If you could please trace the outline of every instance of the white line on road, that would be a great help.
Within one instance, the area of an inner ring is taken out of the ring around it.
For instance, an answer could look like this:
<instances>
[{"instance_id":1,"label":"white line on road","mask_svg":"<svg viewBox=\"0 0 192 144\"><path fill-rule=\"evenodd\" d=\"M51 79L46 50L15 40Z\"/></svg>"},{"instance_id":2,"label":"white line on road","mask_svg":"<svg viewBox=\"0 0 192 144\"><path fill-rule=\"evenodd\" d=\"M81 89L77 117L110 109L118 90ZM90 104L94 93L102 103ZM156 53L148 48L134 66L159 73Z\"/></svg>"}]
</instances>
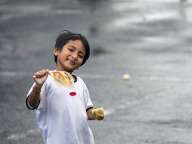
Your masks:
<instances>
[{"instance_id":1,"label":"white line on road","mask_svg":"<svg viewBox=\"0 0 192 144\"><path fill-rule=\"evenodd\" d=\"M161 81L178 82L186 82L191 83L192 81L192 79L188 77L185 78L173 76L136 76L132 76L133 77L129 78L129 80L131 79L135 80L144 81L150 80L148 81ZM122 75L111 75L105 74L107 75L101 74L79 74L81 77L91 79L122 79L123 81ZM19 77L26 76L32 76L33 72L19 72L3 71L5 72L0 72L0 76L3 77L10 77L21 76Z\"/></svg>"},{"instance_id":2,"label":"white line on road","mask_svg":"<svg viewBox=\"0 0 192 144\"><path fill-rule=\"evenodd\" d=\"M12 134L7 137L7 140L15 140L16 141L24 138L30 135L33 135L39 132L39 130L37 129L31 129L26 132L22 133L18 133Z\"/></svg>"},{"instance_id":3,"label":"white line on road","mask_svg":"<svg viewBox=\"0 0 192 144\"><path fill-rule=\"evenodd\" d=\"M107 109L105 111L105 115L108 116L114 113L119 110L122 110L127 109L127 108L138 104L145 99L146 99L150 96L147 96L139 100L133 101L129 102L131 101L129 101L123 104L121 104L115 108Z\"/></svg>"}]
</instances>

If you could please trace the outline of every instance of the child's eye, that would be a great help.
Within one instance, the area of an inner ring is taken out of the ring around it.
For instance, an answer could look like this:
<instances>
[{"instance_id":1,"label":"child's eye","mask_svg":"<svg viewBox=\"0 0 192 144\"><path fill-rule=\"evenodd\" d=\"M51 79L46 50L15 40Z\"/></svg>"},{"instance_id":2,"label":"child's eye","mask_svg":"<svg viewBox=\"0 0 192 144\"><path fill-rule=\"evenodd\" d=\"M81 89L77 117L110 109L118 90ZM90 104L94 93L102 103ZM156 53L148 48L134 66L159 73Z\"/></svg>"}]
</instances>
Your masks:
<instances>
[{"instance_id":1,"label":"child's eye","mask_svg":"<svg viewBox=\"0 0 192 144\"><path fill-rule=\"evenodd\" d=\"M79 58L83 59L85 57L83 55L79 55Z\"/></svg>"},{"instance_id":2,"label":"child's eye","mask_svg":"<svg viewBox=\"0 0 192 144\"><path fill-rule=\"evenodd\" d=\"M76 49L70 47L67 49L71 52L72 52Z\"/></svg>"}]
</instances>

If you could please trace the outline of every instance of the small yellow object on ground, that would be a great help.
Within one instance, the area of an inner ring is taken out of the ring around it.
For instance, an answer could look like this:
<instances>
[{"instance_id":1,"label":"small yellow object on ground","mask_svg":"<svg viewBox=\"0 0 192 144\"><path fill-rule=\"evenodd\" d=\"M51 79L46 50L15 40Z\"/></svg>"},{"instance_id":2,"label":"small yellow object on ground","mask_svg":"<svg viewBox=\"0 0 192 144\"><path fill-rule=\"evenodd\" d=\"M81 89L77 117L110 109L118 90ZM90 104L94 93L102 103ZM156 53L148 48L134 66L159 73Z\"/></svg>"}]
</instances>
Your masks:
<instances>
[{"instance_id":1,"label":"small yellow object on ground","mask_svg":"<svg viewBox=\"0 0 192 144\"><path fill-rule=\"evenodd\" d=\"M128 74L123 74L122 78L123 80L127 80L130 79L130 75Z\"/></svg>"}]
</instances>

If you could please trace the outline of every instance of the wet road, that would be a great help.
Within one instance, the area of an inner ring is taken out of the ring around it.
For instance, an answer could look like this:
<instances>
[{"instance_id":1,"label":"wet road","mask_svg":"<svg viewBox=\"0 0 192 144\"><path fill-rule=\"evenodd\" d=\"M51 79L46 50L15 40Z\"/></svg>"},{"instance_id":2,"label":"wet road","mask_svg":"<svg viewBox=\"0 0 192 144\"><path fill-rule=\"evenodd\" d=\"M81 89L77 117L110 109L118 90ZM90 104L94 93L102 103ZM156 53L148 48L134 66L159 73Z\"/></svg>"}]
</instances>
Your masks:
<instances>
[{"instance_id":1,"label":"wet road","mask_svg":"<svg viewBox=\"0 0 192 144\"><path fill-rule=\"evenodd\" d=\"M3 0L0 4L0 90L1 94L0 99L0 138L2 144L19 144L42 143L41 137L36 125L35 117L35 113L25 108L25 95L28 89L33 82L31 76L34 71L45 67L50 68L54 67L53 57L51 51L54 44L54 40L59 31L66 29L83 33L88 37L92 47L92 56L88 63L76 72L83 77L87 84L95 104L104 106L107 111L106 119L102 122L89 122L95 136L96 144L177 144L192 144L192 101L191 92L192 78L191 69L192 61L191 34L192 30L191 25L191 7L192 1L186 0L157 0L154 2L149 0L119 1L111 0L92 2L85 0L65 0L33 2L21 0L16 2L9 0ZM130 75L130 80L123 80L122 75L126 73Z\"/></svg>"}]
</instances>

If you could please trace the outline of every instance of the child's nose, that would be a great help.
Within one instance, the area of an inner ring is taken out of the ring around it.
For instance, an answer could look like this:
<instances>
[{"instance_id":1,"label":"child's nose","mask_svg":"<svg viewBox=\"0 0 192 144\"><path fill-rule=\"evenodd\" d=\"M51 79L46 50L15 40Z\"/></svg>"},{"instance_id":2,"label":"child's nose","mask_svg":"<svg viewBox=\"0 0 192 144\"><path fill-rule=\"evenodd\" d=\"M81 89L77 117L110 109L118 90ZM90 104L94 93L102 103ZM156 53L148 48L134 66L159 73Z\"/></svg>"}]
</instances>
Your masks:
<instances>
[{"instance_id":1,"label":"child's nose","mask_svg":"<svg viewBox=\"0 0 192 144\"><path fill-rule=\"evenodd\" d=\"M79 53L75 52L71 55L75 58L78 58L78 54Z\"/></svg>"}]
</instances>

